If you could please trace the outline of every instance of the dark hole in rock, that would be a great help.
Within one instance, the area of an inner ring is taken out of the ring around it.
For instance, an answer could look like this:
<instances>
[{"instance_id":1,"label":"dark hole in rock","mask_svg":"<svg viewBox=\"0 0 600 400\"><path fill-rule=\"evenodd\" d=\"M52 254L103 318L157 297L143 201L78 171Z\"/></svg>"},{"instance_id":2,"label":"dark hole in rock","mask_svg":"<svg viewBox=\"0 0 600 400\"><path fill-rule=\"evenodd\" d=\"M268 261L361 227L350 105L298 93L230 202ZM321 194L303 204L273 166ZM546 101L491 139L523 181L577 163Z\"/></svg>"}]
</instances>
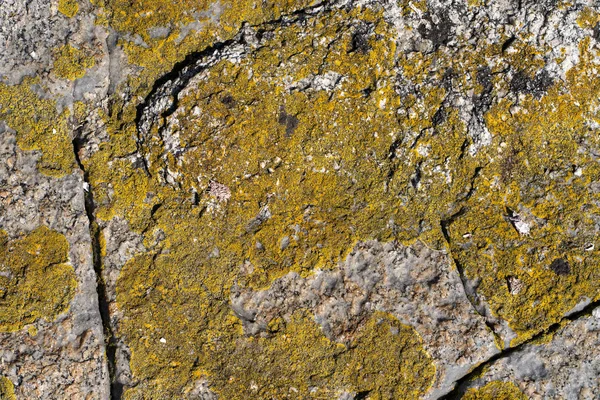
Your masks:
<instances>
[{"instance_id":1,"label":"dark hole in rock","mask_svg":"<svg viewBox=\"0 0 600 400\"><path fill-rule=\"evenodd\" d=\"M550 264L550 268L558 275L568 275L570 272L570 266L567 260L566 260L562 258L557 258Z\"/></svg>"},{"instance_id":2,"label":"dark hole in rock","mask_svg":"<svg viewBox=\"0 0 600 400\"><path fill-rule=\"evenodd\" d=\"M286 137L290 137L294 132L299 125L299 121L297 117L293 115L287 114L284 107L280 106L280 112L278 118L278 123L286 126L286 134L285 132Z\"/></svg>"},{"instance_id":3,"label":"dark hole in rock","mask_svg":"<svg viewBox=\"0 0 600 400\"><path fill-rule=\"evenodd\" d=\"M507 50L514 42L516 39L517 38L513 35L502 44L502 46L501 51L503 52Z\"/></svg>"},{"instance_id":4,"label":"dark hole in rock","mask_svg":"<svg viewBox=\"0 0 600 400\"><path fill-rule=\"evenodd\" d=\"M225 105L226 107L230 108L235 105L235 101L232 96L228 94L229 95L225 95L221 100L221 103Z\"/></svg>"},{"instance_id":5,"label":"dark hole in rock","mask_svg":"<svg viewBox=\"0 0 600 400\"><path fill-rule=\"evenodd\" d=\"M368 53L371 48L368 39L368 34L365 32L356 32L352 37L351 49L350 52L358 52L364 54Z\"/></svg>"},{"instance_id":6,"label":"dark hole in rock","mask_svg":"<svg viewBox=\"0 0 600 400\"><path fill-rule=\"evenodd\" d=\"M437 126L443 123L446 119L446 112L444 108L440 107L436 112L433 117L432 120L433 126Z\"/></svg>"},{"instance_id":7,"label":"dark hole in rock","mask_svg":"<svg viewBox=\"0 0 600 400\"><path fill-rule=\"evenodd\" d=\"M449 17L445 14L437 15L437 23L434 23L432 16L427 12L423 17L429 22L429 26L426 24L419 25L418 30L419 33L424 39L431 40L436 50L441 46L445 46L450 42L453 25Z\"/></svg>"},{"instance_id":8,"label":"dark hole in rock","mask_svg":"<svg viewBox=\"0 0 600 400\"><path fill-rule=\"evenodd\" d=\"M350 46L348 53L352 53L357 52L363 54L367 54L371 50L371 46L369 42L369 38L372 28L369 24L362 23L357 26L354 31L352 35Z\"/></svg>"}]
</instances>

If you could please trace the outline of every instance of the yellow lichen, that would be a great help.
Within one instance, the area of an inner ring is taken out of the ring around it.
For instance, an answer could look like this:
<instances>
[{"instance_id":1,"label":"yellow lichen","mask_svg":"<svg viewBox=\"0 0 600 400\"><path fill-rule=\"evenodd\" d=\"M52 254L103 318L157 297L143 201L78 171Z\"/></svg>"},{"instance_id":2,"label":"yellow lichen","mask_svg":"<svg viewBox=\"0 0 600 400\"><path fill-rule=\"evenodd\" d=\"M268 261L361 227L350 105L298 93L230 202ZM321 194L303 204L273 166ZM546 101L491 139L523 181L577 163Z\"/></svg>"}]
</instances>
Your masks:
<instances>
[{"instance_id":1,"label":"yellow lichen","mask_svg":"<svg viewBox=\"0 0 600 400\"><path fill-rule=\"evenodd\" d=\"M469 7L481 7L487 5L486 0L467 0L467 5L468 3Z\"/></svg>"},{"instance_id":2,"label":"yellow lichen","mask_svg":"<svg viewBox=\"0 0 600 400\"><path fill-rule=\"evenodd\" d=\"M199 378L208 381L213 391L226 399L263 398L311 398L326 399L339 396L343 392L369 391L374 399L398 398L415 399L430 387L435 370L416 332L387 314L376 313L355 333L354 338L348 346L329 341L306 313L297 313L287 322L280 319L276 329L266 336L243 337L238 320L229 313L226 301L202 291L202 277L180 276L177 281L165 281L165 268L174 268L166 263L151 264L152 256L143 256L125 266L120 283L118 303L127 305L130 317L123 320L123 331L132 346L132 370L141 383L124 395L128 399L167 398L186 396ZM172 295L172 290L177 290L177 297ZM156 305L147 308L147 303Z\"/></svg>"},{"instance_id":3,"label":"yellow lichen","mask_svg":"<svg viewBox=\"0 0 600 400\"><path fill-rule=\"evenodd\" d=\"M527 82L539 79L549 48L532 46L524 36L502 51L503 37L498 43L446 53L397 52L394 31L385 23L380 9L359 8L306 19L304 25L266 26L268 41L236 62L224 60L200 73L178 98L178 111L147 132L136 131L137 104L116 99L105 119L110 138L90 160L84 160L98 205L97 216L102 220L123 216L133 229L144 234L144 243L151 251L128 262L119 278L117 302L125 317L119 332L132 347L131 368L141 384L127 393L130 398L172 397L193 390L193 378L209 380L219 393L225 391L209 355L220 354L225 367L238 368L226 355L257 345L285 367L285 360L269 352L268 341L282 341L280 331L307 332L305 324L274 319L267 337L245 339L227 301L233 284L263 289L291 270L306 276L318 268L334 268L358 240L421 240L436 248L448 246L468 277L482 280L478 289L494 313L508 321L521 342L556 322L584 296L596 298L595 252L580 251L594 243L591 231L595 198L589 184L597 179L597 168L578 144L585 143L595 149L590 121L595 120L596 81L582 42L582 62L568 73L569 79L530 93L506 77L516 77ZM238 17L227 11L221 16L222 29L213 26L179 42L180 23L194 22L184 6L179 11L160 0L136 3L103 2L113 28L139 35L146 45L124 44L130 61L146 68L140 77L126 82L134 97L147 95L154 79L188 54L216 41L231 38L249 12L253 24L281 13L267 6L265 15L240 5ZM490 143L476 143L461 109L447 103L447 84L471 97L502 92L503 101L490 94L491 109L476 116L491 134ZM527 217L533 215L542 228L528 237L516 233L508 208ZM355 48L353 27L366 24L373 32L362 49ZM570 265L570 274L552 272L550 264L559 258ZM171 27L168 36L154 39L148 30L155 27ZM348 389L362 390L359 383L370 380L356 372ZM584 175L567 172L573 166L583 166ZM521 291L507 287L511 281L520 282ZM329 364L318 357L312 361L326 369ZM478 78L487 67L488 84ZM340 78L332 86L322 78ZM240 386L254 386L241 376ZM208 2L197 6L206 11Z\"/></svg>"},{"instance_id":4,"label":"yellow lichen","mask_svg":"<svg viewBox=\"0 0 600 400\"><path fill-rule=\"evenodd\" d=\"M51 320L68 309L70 301L74 295L76 284L76 278L73 268L68 262L68 242L64 236L45 227L40 227L21 239L9 241L5 233L0 232L0 332L8 332L18 330L40 318Z\"/></svg>"},{"instance_id":5,"label":"yellow lichen","mask_svg":"<svg viewBox=\"0 0 600 400\"><path fill-rule=\"evenodd\" d=\"M226 41L233 38L240 30L243 23L258 25L270 20L275 20L286 14L290 14L294 11L314 4L315 0L294 0L259 2L252 0L183 0L176 2L168 0L129 1L111 0L96 0L92 3L100 8L99 15L101 22L119 31L128 33L133 40L122 39L120 43L128 57L130 63L144 67L137 78L130 79L129 85L147 92L152 88L149 84L171 68L175 63L180 61L189 53L202 50L214 43ZM167 36L154 37L151 32L156 28L167 29Z\"/></svg>"},{"instance_id":6,"label":"yellow lichen","mask_svg":"<svg viewBox=\"0 0 600 400\"><path fill-rule=\"evenodd\" d=\"M515 384L511 382L493 381L480 388L468 390L463 397L464 400L527 400L527 398Z\"/></svg>"},{"instance_id":7,"label":"yellow lichen","mask_svg":"<svg viewBox=\"0 0 600 400\"><path fill-rule=\"evenodd\" d=\"M59 0L58 9L59 13L60 12L69 18L71 18L75 16L79 10L79 5L77 0Z\"/></svg>"},{"instance_id":8,"label":"yellow lichen","mask_svg":"<svg viewBox=\"0 0 600 400\"><path fill-rule=\"evenodd\" d=\"M17 144L24 150L40 150L42 154L38 162L38 168L42 173L55 177L60 177L70 173L75 165L75 161L69 131L68 121L69 111L57 112L55 100L41 98L36 91L42 89L38 86L39 80L26 78L21 85L11 86L0 83L0 116L17 134Z\"/></svg>"},{"instance_id":9,"label":"yellow lichen","mask_svg":"<svg viewBox=\"0 0 600 400\"><path fill-rule=\"evenodd\" d=\"M396 318L388 314L376 312L358 332L349 346L351 350L340 356L338 363L342 365L340 380L350 387L353 392L368 392L371 399L418 399L427 391L433 382L435 370L430 357L423 349L421 340L413 328L400 324Z\"/></svg>"},{"instance_id":10,"label":"yellow lichen","mask_svg":"<svg viewBox=\"0 0 600 400\"><path fill-rule=\"evenodd\" d=\"M53 72L56 76L63 79L74 80L81 78L85 75L87 69L92 68L95 64L95 60L93 56L88 54L88 52L76 48L68 44L56 49L54 56Z\"/></svg>"},{"instance_id":11,"label":"yellow lichen","mask_svg":"<svg viewBox=\"0 0 600 400\"><path fill-rule=\"evenodd\" d=\"M16 396L14 392L14 385L11 380L5 377L0 377L0 400L16 400Z\"/></svg>"},{"instance_id":12,"label":"yellow lichen","mask_svg":"<svg viewBox=\"0 0 600 400\"><path fill-rule=\"evenodd\" d=\"M89 166L101 219L119 213L145 231L154 224L146 236L146 244L151 247L158 229L165 235L159 250L135 257L122 269L117 288L117 301L125 316L120 331L132 349L131 370L142 383L126 393L130 399L180 396L190 391L195 379L207 379L214 391L227 398L243 398L251 394L267 398L286 396L328 398L341 391L371 391L373 398L416 398L428 389L435 371L415 332L387 315L375 314L357 333L349 348L330 342L306 316L286 322L278 318L267 337L245 338L227 300L233 282L262 288L291 269L307 274L315 268L332 268L359 238L371 237L386 240L394 236L394 225L383 211L393 199L386 195L385 181L390 169L386 163L398 124L390 77L395 49L393 40L370 41L368 51L352 51L352 29L342 24L348 17L374 23L374 30L387 38L392 37L379 13L366 9L349 14L341 12L332 19L317 19L315 30L324 45L315 47L310 58L297 51L314 42L312 36L298 42L298 27L276 29L276 40L239 65L223 61L209 71L202 85L180 100L184 113L178 133L182 147L191 149L181 161L165 153L159 138L147 138L143 146L152 177L147 177L141 165L128 169L129 160L115 160L108 171L98 156ZM288 93L283 89L286 79L298 82L315 74L334 73L344 77L337 88ZM274 75L270 66L288 60L286 75ZM164 181L165 172L179 178L176 183ZM365 96L364 89L374 88L372 95ZM261 219L266 207L271 217ZM240 272L244 264L253 271ZM114 172L125 174L115 180ZM250 365L257 373L249 374ZM199 106L204 112L194 113Z\"/></svg>"},{"instance_id":13,"label":"yellow lichen","mask_svg":"<svg viewBox=\"0 0 600 400\"><path fill-rule=\"evenodd\" d=\"M200 194L199 206L207 209L203 230L196 230L199 244L209 240L221 253L221 257L207 262L220 270L230 268L222 263L228 259L248 260L254 269L248 278L254 286L263 287L291 269L304 273L315 268L330 268L338 262L359 238L389 240L393 233L384 209L386 169L385 162L393 139L389 132L397 127L388 74L395 48L392 42L373 43L373 49L367 54L348 54L351 43L351 32L338 33L323 31L321 38L331 43L329 50L324 46L315 50L311 58L294 54L303 43L285 48L273 45L240 65L224 62L212 69L203 84L180 101L186 112L178 131L182 147L190 148L182 159L168 156L164 161L150 154L150 163L182 175L178 183L190 196L193 190ZM285 93L283 79L299 82L318 73L338 74L346 78L332 94L325 90ZM287 75L275 78L268 66L283 62L290 57ZM379 89L367 100L360 91L379 81ZM298 32L288 29L282 32L281 43L289 43ZM354 65L374 65L378 62L380 67L355 69ZM164 228L168 233L180 229L169 224ZM223 93L219 96L206 97L201 93ZM240 72L252 69L253 77ZM219 198L219 187L227 193ZM160 156L163 152L161 147L156 147ZM197 117L194 109L202 110ZM323 62L322 72L317 68Z\"/></svg>"},{"instance_id":14,"label":"yellow lichen","mask_svg":"<svg viewBox=\"0 0 600 400\"><path fill-rule=\"evenodd\" d=\"M600 21L600 13L592 8L588 7L584 7L577 18L577 22L580 27L586 29L593 29Z\"/></svg>"},{"instance_id":15,"label":"yellow lichen","mask_svg":"<svg viewBox=\"0 0 600 400\"><path fill-rule=\"evenodd\" d=\"M597 251L589 251L596 242L595 222L597 194L590 184L600 178L600 170L592 152L584 151L585 147L595 146L596 138L588 122L594 119L600 85L593 78L589 64L594 54L587 50L588 38L580 44L582 62L569 72L566 85L554 85L542 99L527 94L520 102L519 110L510 112L511 103L504 99L493 106L486 117L487 125L494 138L486 164L479 179L477 193L467 202L465 212L452 226L453 251L471 278L481 280L478 290L484 296L496 314L506 320L519 335L514 344L523 341L556 322L585 297L598 298ZM527 231L518 232L515 218L528 226ZM519 290L511 291L510 280L519 280Z\"/></svg>"}]
</instances>

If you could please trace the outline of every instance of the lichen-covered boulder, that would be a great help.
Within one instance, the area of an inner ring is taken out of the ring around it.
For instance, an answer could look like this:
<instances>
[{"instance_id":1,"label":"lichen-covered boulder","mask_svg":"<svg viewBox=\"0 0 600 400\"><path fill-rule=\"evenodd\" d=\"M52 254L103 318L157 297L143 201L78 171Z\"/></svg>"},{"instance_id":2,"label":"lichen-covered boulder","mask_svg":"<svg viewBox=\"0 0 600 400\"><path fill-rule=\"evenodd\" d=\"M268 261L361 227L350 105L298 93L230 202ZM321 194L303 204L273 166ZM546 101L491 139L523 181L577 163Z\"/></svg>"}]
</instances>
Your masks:
<instances>
[{"instance_id":1,"label":"lichen-covered boulder","mask_svg":"<svg viewBox=\"0 0 600 400\"><path fill-rule=\"evenodd\" d=\"M592 1L378 0L194 1L37 0L4 2L0 8L0 265L0 398L165 399L284 399L593 398L598 396L594 374L595 312L599 304L600 111L600 7Z\"/></svg>"}]
</instances>

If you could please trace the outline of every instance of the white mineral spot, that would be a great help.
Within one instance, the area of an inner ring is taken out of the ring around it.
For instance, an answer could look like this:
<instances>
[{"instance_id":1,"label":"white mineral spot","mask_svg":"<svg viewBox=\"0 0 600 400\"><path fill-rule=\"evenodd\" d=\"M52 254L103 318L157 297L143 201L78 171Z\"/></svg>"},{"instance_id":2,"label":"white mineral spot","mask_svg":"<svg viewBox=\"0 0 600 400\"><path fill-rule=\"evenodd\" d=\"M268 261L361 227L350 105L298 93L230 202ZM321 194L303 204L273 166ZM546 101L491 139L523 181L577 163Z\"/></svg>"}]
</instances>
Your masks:
<instances>
[{"instance_id":1,"label":"white mineral spot","mask_svg":"<svg viewBox=\"0 0 600 400\"><path fill-rule=\"evenodd\" d=\"M514 221L514 225L516 229L520 234L525 235L529 235L530 231L530 225L527 223L519 219L519 220Z\"/></svg>"},{"instance_id":2,"label":"white mineral spot","mask_svg":"<svg viewBox=\"0 0 600 400\"><path fill-rule=\"evenodd\" d=\"M424 157L428 156L429 154L429 150L430 150L429 146L423 145L419 145L417 149L418 154Z\"/></svg>"}]
</instances>

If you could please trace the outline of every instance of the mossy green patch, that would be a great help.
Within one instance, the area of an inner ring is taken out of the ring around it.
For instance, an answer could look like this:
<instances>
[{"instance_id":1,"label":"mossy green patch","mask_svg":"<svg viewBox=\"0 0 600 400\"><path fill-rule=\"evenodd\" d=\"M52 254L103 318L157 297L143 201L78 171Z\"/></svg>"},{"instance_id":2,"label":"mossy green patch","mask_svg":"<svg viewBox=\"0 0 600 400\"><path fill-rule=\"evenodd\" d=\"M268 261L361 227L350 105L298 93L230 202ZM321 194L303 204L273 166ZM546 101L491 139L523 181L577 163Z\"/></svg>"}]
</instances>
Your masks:
<instances>
[{"instance_id":1,"label":"mossy green patch","mask_svg":"<svg viewBox=\"0 0 600 400\"><path fill-rule=\"evenodd\" d=\"M88 69L95 65L95 60L93 56L84 51L67 44L57 49L54 54L54 62L52 72L61 79L75 80L83 77Z\"/></svg>"},{"instance_id":2,"label":"mossy green patch","mask_svg":"<svg viewBox=\"0 0 600 400\"><path fill-rule=\"evenodd\" d=\"M493 381L480 388L468 390L463 397L464 400L526 400L528 399L513 382Z\"/></svg>"},{"instance_id":3,"label":"mossy green patch","mask_svg":"<svg viewBox=\"0 0 600 400\"><path fill-rule=\"evenodd\" d=\"M44 318L50 321L68 309L70 301L73 297L77 283L73 268L68 262L68 254L69 244L64 236L45 227L40 227L21 239L9 241L5 233L0 232L0 332L8 332L18 330L40 318Z\"/></svg>"},{"instance_id":4,"label":"mossy green patch","mask_svg":"<svg viewBox=\"0 0 600 400\"><path fill-rule=\"evenodd\" d=\"M56 107L56 102L50 99L42 98L33 90L40 80L27 78L19 85L11 86L0 83L0 116L17 134L17 144L24 150L38 150L42 153L38 163L38 168L42 173L55 177L60 177L72 172L75 162L71 140L69 136L69 109L59 113Z\"/></svg>"},{"instance_id":5,"label":"mossy green patch","mask_svg":"<svg viewBox=\"0 0 600 400\"><path fill-rule=\"evenodd\" d=\"M14 385L11 380L5 377L0 377L0 400L16 400L16 396L14 392Z\"/></svg>"},{"instance_id":6,"label":"mossy green patch","mask_svg":"<svg viewBox=\"0 0 600 400\"><path fill-rule=\"evenodd\" d=\"M58 9L59 13L60 12L69 18L73 17L78 13L79 9L79 5L77 0L59 0Z\"/></svg>"}]
</instances>

